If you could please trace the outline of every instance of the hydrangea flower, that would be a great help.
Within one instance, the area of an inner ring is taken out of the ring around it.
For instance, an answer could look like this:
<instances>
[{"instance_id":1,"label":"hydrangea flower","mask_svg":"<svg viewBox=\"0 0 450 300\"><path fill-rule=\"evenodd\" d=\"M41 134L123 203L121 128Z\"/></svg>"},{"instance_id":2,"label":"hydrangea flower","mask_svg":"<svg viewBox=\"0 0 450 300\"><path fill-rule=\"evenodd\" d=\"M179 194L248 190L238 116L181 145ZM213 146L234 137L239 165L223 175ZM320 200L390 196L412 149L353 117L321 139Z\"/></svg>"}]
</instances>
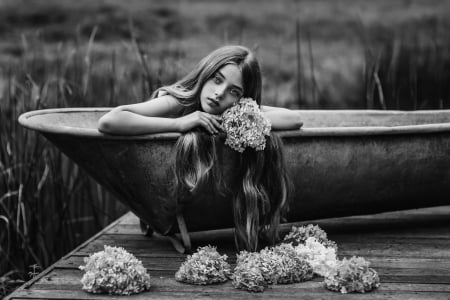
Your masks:
<instances>
[{"instance_id":1,"label":"hydrangea flower","mask_svg":"<svg viewBox=\"0 0 450 300\"><path fill-rule=\"evenodd\" d=\"M84 259L86 265L78 267L85 272L81 280L83 290L93 293L105 293L117 295L128 295L138 293L150 289L150 276L142 264L143 263L121 247L113 247L105 245L104 250L95 253Z\"/></svg>"},{"instance_id":2,"label":"hydrangea flower","mask_svg":"<svg viewBox=\"0 0 450 300\"><path fill-rule=\"evenodd\" d=\"M181 266L175 275L175 279L178 281L192 284L203 285L219 283L227 281L230 276L231 278L231 270L230 266L226 261L228 256L224 255L222 256L217 252L216 247L210 246L203 247L199 247L196 253L188 256L186 261Z\"/></svg>"},{"instance_id":3,"label":"hydrangea flower","mask_svg":"<svg viewBox=\"0 0 450 300\"><path fill-rule=\"evenodd\" d=\"M312 279L314 274L313 269L311 264L301 256L298 255L295 249L292 245L288 244L282 244L272 248L273 256L279 257L281 261L278 268L278 276L277 283L281 284L285 284L301 282L306 281Z\"/></svg>"},{"instance_id":4,"label":"hydrangea flower","mask_svg":"<svg viewBox=\"0 0 450 300\"><path fill-rule=\"evenodd\" d=\"M336 248L331 247L327 247L323 244L318 241L315 237L308 237L304 244L300 244L294 247L295 251L298 255L304 259L311 265L313 269L315 274L325 277L330 275L334 273L336 266L338 261L336 252Z\"/></svg>"},{"instance_id":5,"label":"hydrangea flower","mask_svg":"<svg viewBox=\"0 0 450 300\"><path fill-rule=\"evenodd\" d=\"M293 226L290 232L284 237L283 242L293 244L293 246L297 246L299 244L304 244L307 238L312 237L316 238L317 240L325 246L335 248L337 252L337 244L333 241L329 240L326 232L317 225L309 224L308 225L299 227Z\"/></svg>"},{"instance_id":6,"label":"hydrangea flower","mask_svg":"<svg viewBox=\"0 0 450 300\"><path fill-rule=\"evenodd\" d=\"M222 115L222 125L227 136L226 137L225 144L232 148L234 150L242 153L247 147L254 148L256 151L265 150L266 140L265 136L270 136L271 125L269 120L264 117L257 104L252 98L243 98L235 104L226 110Z\"/></svg>"},{"instance_id":7,"label":"hydrangea flower","mask_svg":"<svg viewBox=\"0 0 450 300\"><path fill-rule=\"evenodd\" d=\"M297 255L292 245L288 244L283 244L270 248L266 248L258 252L253 252L241 251L237 258L237 265L233 277L233 286L237 288L244 289L253 292L262 292L270 284L284 284L300 282L312 279L313 275L313 270L309 263Z\"/></svg>"},{"instance_id":8,"label":"hydrangea flower","mask_svg":"<svg viewBox=\"0 0 450 300\"><path fill-rule=\"evenodd\" d=\"M265 279L263 275L263 270L260 266L260 254L255 252L248 252L244 250L240 252L237 256L236 266L232 278L233 279L232 284L235 288L239 289L243 289L252 292L263 292L268 283ZM264 270L267 272L269 270Z\"/></svg>"},{"instance_id":9,"label":"hydrangea flower","mask_svg":"<svg viewBox=\"0 0 450 300\"><path fill-rule=\"evenodd\" d=\"M345 258L337 264L334 274L325 278L325 287L333 291L338 291L342 293L348 293L355 292L364 293L379 287L380 283L379 277L376 271L368 266L371 264L363 258L354 256L349 259Z\"/></svg>"}]
</instances>

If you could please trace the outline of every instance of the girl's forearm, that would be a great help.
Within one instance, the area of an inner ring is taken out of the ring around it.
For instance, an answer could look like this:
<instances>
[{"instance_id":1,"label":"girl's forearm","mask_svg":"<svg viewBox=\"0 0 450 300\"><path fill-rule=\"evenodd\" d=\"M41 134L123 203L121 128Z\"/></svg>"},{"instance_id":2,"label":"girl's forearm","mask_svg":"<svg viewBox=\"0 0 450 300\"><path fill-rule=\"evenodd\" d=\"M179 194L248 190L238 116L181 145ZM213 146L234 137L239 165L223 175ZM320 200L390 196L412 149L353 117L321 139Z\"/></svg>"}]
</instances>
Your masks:
<instances>
[{"instance_id":1,"label":"girl's forearm","mask_svg":"<svg viewBox=\"0 0 450 300\"><path fill-rule=\"evenodd\" d=\"M134 135L167 132L175 132L179 131L177 119L160 117L150 117L123 110L112 111L103 116L99 121L98 126L99 131L110 134L127 135Z\"/></svg>"},{"instance_id":2,"label":"girl's forearm","mask_svg":"<svg viewBox=\"0 0 450 300\"><path fill-rule=\"evenodd\" d=\"M272 107L264 112L264 115L269 119L272 125L272 130L288 130L299 129L303 124L298 113L292 110L287 109L283 108L278 108Z\"/></svg>"}]
</instances>

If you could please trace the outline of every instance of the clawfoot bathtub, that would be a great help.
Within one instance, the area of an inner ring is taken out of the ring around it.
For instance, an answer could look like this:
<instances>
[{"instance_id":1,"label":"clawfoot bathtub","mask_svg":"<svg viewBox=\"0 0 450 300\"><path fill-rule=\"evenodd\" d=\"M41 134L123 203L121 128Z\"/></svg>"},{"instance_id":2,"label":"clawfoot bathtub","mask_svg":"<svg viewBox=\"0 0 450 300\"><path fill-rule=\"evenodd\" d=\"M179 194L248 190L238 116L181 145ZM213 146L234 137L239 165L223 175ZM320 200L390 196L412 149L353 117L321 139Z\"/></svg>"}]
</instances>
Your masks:
<instances>
[{"instance_id":1,"label":"clawfoot bathtub","mask_svg":"<svg viewBox=\"0 0 450 300\"><path fill-rule=\"evenodd\" d=\"M283 139L286 162L293 184L287 221L293 222L311 219L375 213L387 211L450 204L450 110L406 112L402 111L338 110L325 111L298 110L305 125L301 130L277 132ZM170 234L177 231L175 201L171 195L173 177L174 145L180 133L172 133L132 136L113 136L100 133L97 129L97 120L110 108L71 108L33 111L20 115L19 122L24 126L38 131L89 173L97 181L115 195L156 232L163 234ZM220 196L206 193L185 207L183 214L188 231L198 231L233 227L233 221L231 201ZM219 162L230 177L233 171L228 163L236 154L227 147L218 147Z\"/></svg>"}]
</instances>

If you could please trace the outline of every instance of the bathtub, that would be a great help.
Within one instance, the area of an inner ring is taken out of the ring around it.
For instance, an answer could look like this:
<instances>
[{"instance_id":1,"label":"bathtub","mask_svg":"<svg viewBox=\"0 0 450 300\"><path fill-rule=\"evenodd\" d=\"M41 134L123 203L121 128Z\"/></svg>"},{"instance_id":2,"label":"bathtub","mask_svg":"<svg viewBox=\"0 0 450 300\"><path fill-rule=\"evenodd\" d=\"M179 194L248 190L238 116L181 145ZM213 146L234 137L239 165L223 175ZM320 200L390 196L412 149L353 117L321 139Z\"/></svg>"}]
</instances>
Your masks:
<instances>
[{"instance_id":1,"label":"bathtub","mask_svg":"<svg viewBox=\"0 0 450 300\"><path fill-rule=\"evenodd\" d=\"M289 197L290 209L287 216L287 222L292 222L323 218L375 213L397 210L450 204L450 110L404 112L399 111L349 110L298 110L305 126L300 130L275 132L283 138L286 163L294 186ZM166 235L177 231L175 212L175 199L170 197L173 177L171 170L174 159L174 145L180 133L170 133L133 136L115 136L102 134L97 129L97 120L111 108L68 108L31 111L21 115L18 120L23 126L38 131L69 157L84 169L98 182L117 197L154 231ZM183 213L188 231L198 231L233 227L231 200L218 195L204 194L187 206ZM237 154L226 146L218 147L219 162L228 174L233 174L229 163ZM216 139L225 139L222 135Z\"/></svg>"}]
</instances>

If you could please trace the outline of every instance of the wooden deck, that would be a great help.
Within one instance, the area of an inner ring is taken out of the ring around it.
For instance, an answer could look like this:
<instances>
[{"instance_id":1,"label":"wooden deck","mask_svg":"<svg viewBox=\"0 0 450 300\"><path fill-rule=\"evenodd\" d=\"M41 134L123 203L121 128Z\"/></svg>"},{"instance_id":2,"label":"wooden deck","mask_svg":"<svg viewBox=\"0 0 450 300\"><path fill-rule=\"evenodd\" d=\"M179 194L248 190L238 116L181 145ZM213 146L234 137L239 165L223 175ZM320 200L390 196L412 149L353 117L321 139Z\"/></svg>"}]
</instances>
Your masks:
<instances>
[{"instance_id":1,"label":"wooden deck","mask_svg":"<svg viewBox=\"0 0 450 300\"><path fill-rule=\"evenodd\" d=\"M167 239L159 236L148 238L141 234L137 218L130 212L116 221L14 292L6 299L124 299L126 298L104 295L93 295L82 291L80 281L83 272L77 268L88 254L102 250L104 245L122 246L142 260L151 275L152 287L150 291L129 297L125 299L174 299L203 298L226 299L261 298L270 299L392 299L450 299L450 206L439 207L371 215L313 221L298 224L316 223L328 232L330 238L338 243L340 257L356 255L367 258L380 275L381 287L372 293L343 295L324 289L320 278L304 283L274 286L261 294L254 294L232 288L230 281L224 284L211 286L196 286L179 283L174 280L174 274L186 257L176 252ZM194 235L192 241L195 247L206 244L218 245L219 252L228 254L234 262L233 238L230 230L221 230L211 234L199 233Z\"/></svg>"}]
</instances>

